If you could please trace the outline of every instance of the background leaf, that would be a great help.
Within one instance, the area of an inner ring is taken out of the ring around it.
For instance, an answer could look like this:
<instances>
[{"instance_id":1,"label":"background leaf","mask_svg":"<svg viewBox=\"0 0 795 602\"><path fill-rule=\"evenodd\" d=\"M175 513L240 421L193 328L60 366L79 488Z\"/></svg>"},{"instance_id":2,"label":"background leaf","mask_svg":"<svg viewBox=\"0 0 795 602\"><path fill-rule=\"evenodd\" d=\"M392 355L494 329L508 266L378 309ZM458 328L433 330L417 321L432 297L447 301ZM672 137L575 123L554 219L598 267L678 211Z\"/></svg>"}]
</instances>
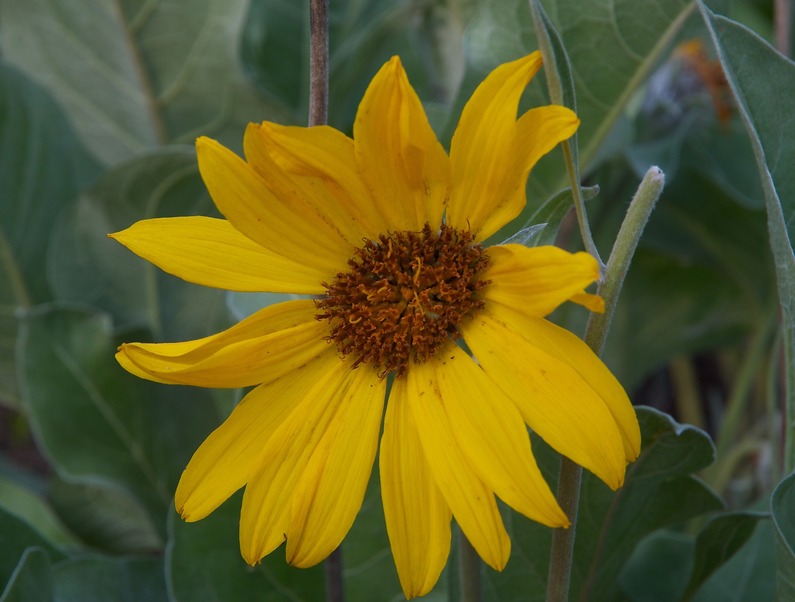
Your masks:
<instances>
[{"instance_id":1,"label":"background leaf","mask_svg":"<svg viewBox=\"0 0 795 602\"><path fill-rule=\"evenodd\" d=\"M59 518L80 541L83 545L112 554L149 554L158 553L162 550L163 542L162 528L154 523L140 502L126 490L108 481L98 484L94 478L90 484L85 482L71 483L56 478L49 487L48 497L53 508Z\"/></svg>"},{"instance_id":2,"label":"background leaf","mask_svg":"<svg viewBox=\"0 0 795 602\"><path fill-rule=\"evenodd\" d=\"M5 59L32 74L51 91L67 111L79 133L94 155L109 165L168 142L188 142L199 133L211 135L238 149L245 122L258 120L267 106L253 95L235 61L237 35L245 13L245 0L191 0L187 3L169 0L154 4L139 0L100 0L88 12L81 3L66 2L53 5L45 0L33 0L25 5L13 0L0 1L1 47Z\"/></svg>"},{"instance_id":3,"label":"background leaf","mask_svg":"<svg viewBox=\"0 0 795 602\"><path fill-rule=\"evenodd\" d=\"M795 413L795 295L795 255L792 244L795 227L795 174L790 167L795 161L795 118L790 106L779 102L778 98L790 98L795 85L795 64L779 54L758 36L743 26L711 12L700 2L700 9L709 30L750 140L765 195L771 248L774 256L784 332L786 416L788 427L785 466L790 471L795 465L795 429L790 422Z\"/></svg>"},{"instance_id":4,"label":"background leaf","mask_svg":"<svg viewBox=\"0 0 795 602\"><path fill-rule=\"evenodd\" d=\"M746 544L718 570L710 576L692 598L692 602L770 602L788 599L776 597L776 563L774 538L770 521L762 521Z\"/></svg>"},{"instance_id":5,"label":"background leaf","mask_svg":"<svg viewBox=\"0 0 795 602\"><path fill-rule=\"evenodd\" d=\"M674 600L680 600L686 586L692 568L694 552L694 543L692 537L680 532L664 530L652 534L639 543L620 575L620 586L631 602L666 602Z\"/></svg>"},{"instance_id":6,"label":"background leaf","mask_svg":"<svg viewBox=\"0 0 795 602\"><path fill-rule=\"evenodd\" d=\"M51 579L49 573L50 563L47 553L39 548L29 548L22 556L18 565L8 581L0 598L0 602L51 602L53 596Z\"/></svg>"},{"instance_id":7,"label":"background leaf","mask_svg":"<svg viewBox=\"0 0 795 602\"><path fill-rule=\"evenodd\" d=\"M63 553L47 540L30 525L16 516L0 508L0 532L2 536L3 543L0 547L0 583L8 584L12 581L14 572L19 572L19 566L26 561L24 557L26 550L36 549L48 559L59 560L63 558ZM25 570L40 574L43 565L48 564L38 559L31 559L32 566Z\"/></svg>"},{"instance_id":8,"label":"background leaf","mask_svg":"<svg viewBox=\"0 0 795 602\"><path fill-rule=\"evenodd\" d=\"M720 515L711 519L698 536L695 543L695 554L693 571L685 593L685 599L691 598L693 594L706 580L712 574L735 554L747 542L754 532L760 520L768 517L761 513L732 513Z\"/></svg>"},{"instance_id":9,"label":"background leaf","mask_svg":"<svg viewBox=\"0 0 795 602\"><path fill-rule=\"evenodd\" d=\"M229 325L223 292L186 283L164 273L114 241L108 239L106 234L126 228L139 219L185 215L217 215L200 178L193 149L186 147L170 147L123 163L105 172L64 216L54 233L49 255L49 275L56 298L62 301L92 304L112 313L117 329L145 328L152 340L197 338Z\"/></svg>"},{"instance_id":10,"label":"background leaf","mask_svg":"<svg viewBox=\"0 0 795 602\"><path fill-rule=\"evenodd\" d=\"M115 347L111 325L107 315L86 310L49 307L31 312L24 320L20 355L24 397L27 411L42 449L61 476L66 480L116 484L126 488L146 507L155 526L162 533L162 513L170 504L177 480L191 453L215 424L216 416L211 404L198 400L209 397L202 391L193 391L181 387L161 388L128 375L116 364L113 354Z\"/></svg>"},{"instance_id":11,"label":"background leaf","mask_svg":"<svg viewBox=\"0 0 795 602\"><path fill-rule=\"evenodd\" d=\"M777 571L776 575L777 589L779 599L784 600L795 596L795 518L792 510L795 505L795 475L791 475L780 483L774 492L771 501L772 516L775 529Z\"/></svg>"},{"instance_id":12,"label":"background leaf","mask_svg":"<svg viewBox=\"0 0 795 602\"><path fill-rule=\"evenodd\" d=\"M165 602L169 600L165 584L162 558L112 558L100 556L84 556L79 558L63 561L53 567L52 576L55 602Z\"/></svg>"},{"instance_id":13,"label":"background leaf","mask_svg":"<svg viewBox=\"0 0 795 602\"><path fill-rule=\"evenodd\" d=\"M0 155L3 159L0 163L0 404L16 407L19 403L13 356L18 324L15 313L18 309L49 300L51 293L47 282L45 265L47 242L62 210L72 203L79 189L97 174L97 166L80 144L62 112L43 90L29 81L25 75L6 65L0 63Z\"/></svg>"}]
</instances>

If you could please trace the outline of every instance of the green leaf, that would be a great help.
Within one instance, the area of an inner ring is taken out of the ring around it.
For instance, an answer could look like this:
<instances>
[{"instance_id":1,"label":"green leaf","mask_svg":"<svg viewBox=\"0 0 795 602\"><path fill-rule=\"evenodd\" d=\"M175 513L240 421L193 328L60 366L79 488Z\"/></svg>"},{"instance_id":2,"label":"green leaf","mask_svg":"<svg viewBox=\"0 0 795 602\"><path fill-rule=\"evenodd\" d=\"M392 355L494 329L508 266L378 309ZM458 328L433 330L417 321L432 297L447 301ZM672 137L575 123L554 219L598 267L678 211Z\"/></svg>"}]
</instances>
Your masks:
<instances>
[{"instance_id":1,"label":"green leaf","mask_svg":"<svg viewBox=\"0 0 795 602\"><path fill-rule=\"evenodd\" d=\"M113 558L98 556L87 556L57 563L53 568L52 575L55 602L165 602L169 600L164 577L163 559L154 558Z\"/></svg>"},{"instance_id":2,"label":"green leaf","mask_svg":"<svg viewBox=\"0 0 795 602\"><path fill-rule=\"evenodd\" d=\"M141 156L107 171L63 218L56 229L49 253L49 275L58 300L95 305L111 313L118 328L146 328L155 340L198 338L227 325L227 314L222 291L189 284L166 274L107 237L108 233L126 228L138 220L147 218L216 213L200 177L193 148L173 147Z\"/></svg>"},{"instance_id":3,"label":"green leaf","mask_svg":"<svg viewBox=\"0 0 795 602\"><path fill-rule=\"evenodd\" d=\"M210 135L238 148L246 121L257 121L267 112L278 115L276 107L267 108L249 89L237 62L237 37L245 15L245 0L167 0L156 3L135 0L94 2L88 11L81 3L60 3L55 7L46 0L35 0L22 4L14 0L1 0L0 7L3 58L36 77L55 95L94 154L109 165L167 142L188 142L199 133Z\"/></svg>"},{"instance_id":4,"label":"green leaf","mask_svg":"<svg viewBox=\"0 0 795 602\"><path fill-rule=\"evenodd\" d=\"M112 554L149 554L161 551L163 544L162 535L154 526L150 517L140 503L126 491L109 483L70 483L55 478L48 493L53 508L62 522L86 545L93 549L106 551Z\"/></svg>"},{"instance_id":5,"label":"green leaf","mask_svg":"<svg viewBox=\"0 0 795 602\"><path fill-rule=\"evenodd\" d=\"M582 590L588 592L588 599L598 601L614 599L617 595L616 578L637 543L654 530L679 524L693 517L722 509L723 503L718 496L692 474L714 462L715 450L713 443L704 432L694 427L678 424L668 415L646 408L638 408L638 415L641 425L643 454L628 470L625 485L618 493L609 492L604 485L592 478L584 480L582 497L602 511L581 510L575 547L575 562L586 577L580 584Z\"/></svg>"},{"instance_id":6,"label":"green leaf","mask_svg":"<svg viewBox=\"0 0 795 602\"><path fill-rule=\"evenodd\" d=\"M114 360L115 343L108 315L82 310L52 306L39 308L25 316L20 341L20 364L24 403L40 448L61 477L69 481L107 483L124 488L144 504L157 528L163 525L162 514L170 505L176 482L191 453L218 420L205 390L156 385L126 374Z\"/></svg>"},{"instance_id":7,"label":"green leaf","mask_svg":"<svg viewBox=\"0 0 795 602\"><path fill-rule=\"evenodd\" d=\"M746 544L719 569L712 574L692 598L690 602L768 602L790 600L786 597L775 597L775 587L777 578L774 537L770 521L762 521Z\"/></svg>"},{"instance_id":8,"label":"green leaf","mask_svg":"<svg viewBox=\"0 0 795 602\"><path fill-rule=\"evenodd\" d=\"M0 238L0 405L18 406L18 394L14 364L14 346L17 334L16 310L51 299L51 294L46 278L45 262L47 242L62 210L74 202L80 189L97 171L94 163L80 144L60 109L47 94L16 70L6 65L0 65L0 157Z\"/></svg>"},{"instance_id":9,"label":"green leaf","mask_svg":"<svg viewBox=\"0 0 795 602\"><path fill-rule=\"evenodd\" d=\"M619 578L621 589L627 595L630 602L668 602L674 600L680 600L693 564L694 546L693 538L685 534L671 531L660 531L649 536L639 543L627 563Z\"/></svg>"},{"instance_id":10,"label":"green leaf","mask_svg":"<svg viewBox=\"0 0 795 602\"><path fill-rule=\"evenodd\" d=\"M0 508L0 533L2 533L2 545L0 545L0 583L7 583L13 579L13 574L19 571L20 558L27 549L35 548L47 557L57 561L63 557L62 553L29 524L18 517ZM33 561L37 566L39 561Z\"/></svg>"},{"instance_id":11,"label":"green leaf","mask_svg":"<svg viewBox=\"0 0 795 602\"><path fill-rule=\"evenodd\" d=\"M795 178L791 167L795 162L795 114L793 110L792 91L795 87L795 64L779 54L767 43L745 27L713 13L699 1L699 7L714 43L728 82L736 99L737 107L750 139L765 196L771 245L775 262L782 313L785 355L786 435L785 463L788 471L795 465L795 427L792 420L795 415L795 276L795 255L792 244L795 227Z\"/></svg>"},{"instance_id":12,"label":"green leaf","mask_svg":"<svg viewBox=\"0 0 795 602\"><path fill-rule=\"evenodd\" d=\"M53 593L50 572L50 561L47 553L39 548L29 548L22 556L19 563L10 577L0 598L0 602L53 602Z\"/></svg>"},{"instance_id":13,"label":"green leaf","mask_svg":"<svg viewBox=\"0 0 795 602\"><path fill-rule=\"evenodd\" d=\"M774 491L771 500L771 506L776 542L776 558L778 569L776 573L777 591L780 600L795 599L795 517L792 512L795 507L795 473L783 480Z\"/></svg>"},{"instance_id":14,"label":"green leaf","mask_svg":"<svg viewBox=\"0 0 795 602\"><path fill-rule=\"evenodd\" d=\"M746 553L761 520L768 516L763 513L736 512L718 515L707 522L696 537L685 533L665 531L652 534L637 546L621 575L621 586L633 602L666 602L670 600L693 600L694 593L701 600L705 595L700 588L738 554ZM728 598L723 594L711 599L724 601ZM752 558L745 558L746 562L753 562Z\"/></svg>"},{"instance_id":15,"label":"green leaf","mask_svg":"<svg viewBox=\"0 0 795 602\"><path fill-rule=\"evenodd\" d=\"M712 128L702 131L700 135L689 140L682 161L704 173L732 199L749 209L764 209L764 196L752 148L745 130L739 122L733 121L726 128Z\"/></svg>"},{"instance_id":16,"label":"green leaf","mask_svg":"<svg viewBox=\"0 0 795 602\"><path fill-rule=\"evenodd\" d=\"M529 218L529 223L545 226L542 230L534 234L529 242L522 243L531 246L553 245L556 239L563 221L572 207L573 199L571 189L566 189L554 195L539 207ZM600 191L598 186L582 188L583 200L588 201L596 197ZM507 240L503 244L514 242L514 237L521 234L522 231Z\"/></svg>"},{"instance_id":17,"label":"green leaf","mask_svg":"<svg viewBox=\"0 0 795 602\"><path fill-rule=\"evenodd\" d=\"M48 540L59 545L74 545L76 541L74 535L68 532L58 518L52 507L50 502L45 496L43 487L31 487L21 478L15 478L0 474L0 507L24 520L28 523L36 526L37 530Z\"/></svg>"},{"instance_id":18,"label":"green leaf","mask_svg":"<svg viewBox=\"0 0 795 602\"><path fill-rule=\"evenodd\" d=\"M243 69L260 91L277 99L286 107L293 107L293 122L299 123L300 116L306 114L307 108L306 100L309 82L308 23L308 11L305 5L288 0L251 0L241 34L241 54ZM339 5L335 2L328 7L332 11L336 11ZM332 36L330 43L335 42Z\"/></svg>"},{"instance_id":19,"label":"green leaf","mask_svg":"<svg viewBox=\"0 0 795 602\"><path fill-rule=\"evenodd\" d=\"M704 581L735 554L747 542L754 532L759 521L768 516L762 513L749 513L739 512L720 515L711 519L696 539L694 567L685 594L685 599L690 599L695 591L702 585Z\"/></svg>"}]
</instances>

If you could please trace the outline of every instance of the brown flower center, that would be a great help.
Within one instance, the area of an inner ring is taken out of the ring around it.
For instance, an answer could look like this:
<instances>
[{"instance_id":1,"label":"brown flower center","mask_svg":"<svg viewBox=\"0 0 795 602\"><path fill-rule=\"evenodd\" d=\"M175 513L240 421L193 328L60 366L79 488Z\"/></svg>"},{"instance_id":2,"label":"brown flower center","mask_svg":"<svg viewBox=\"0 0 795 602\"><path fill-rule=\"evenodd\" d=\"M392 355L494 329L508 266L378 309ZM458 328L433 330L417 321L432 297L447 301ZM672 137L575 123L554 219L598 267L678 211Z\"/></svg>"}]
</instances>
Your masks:
<instances>
[{"instance_id":1,"label":"brown flower center","mask_svg":"<svg viewBox=\"0 0 795 602\"><path fill-rule=\"evenodd\" d=\"M434 355L446 342L460 338L459 324L485 305L477 292L490 281L477 277L490 262L481 245L473 243L473 234L443 225L435 233L427 223L421 232L398 232L379 236L378 241L366 240L349 261L350 271L338 274L332 283L323 283L327 290L326 297L315 302L319 312L316 318L329 320L332 329L328 339L334 342L342 354L355 356L354 368L365 362L379 369L381 377L395 370L398 377L405 375L410 359L420 364Z\"/></svg>"}]
</instances>

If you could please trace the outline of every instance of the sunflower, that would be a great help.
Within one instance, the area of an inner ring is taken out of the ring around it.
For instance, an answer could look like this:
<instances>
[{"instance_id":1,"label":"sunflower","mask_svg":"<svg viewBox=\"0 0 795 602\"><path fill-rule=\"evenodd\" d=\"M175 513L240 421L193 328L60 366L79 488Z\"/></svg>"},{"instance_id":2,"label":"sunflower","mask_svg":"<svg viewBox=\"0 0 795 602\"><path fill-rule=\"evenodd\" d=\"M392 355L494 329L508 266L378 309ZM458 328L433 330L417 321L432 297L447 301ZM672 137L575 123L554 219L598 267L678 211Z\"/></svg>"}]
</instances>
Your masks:
<instances>
[{"instance_id":1,"label":"sunflower","mask_svg":"<svg viewBox=\"0 0 795 602\"><path fill-rule=\"evenodd\" d=\"M245 160L209 138L197 139L198 167L223 220L198 216L144 220L111 236L140 256L186 281L229 290L298 293L313 297L267 306L222 333L185 343L124 343L117 353L118 362L131 373L160 383L252 389L193 455L177 487L175 504L185 521L199 521L245 485L240 518L240 547L245 561L254 564L286 542L287 562L302 568L321 562L341 543L360 509L379 445L380 482L387 529L400 581L407 598L424 594L435 585L450 553L452 516L483 560L498 571L506 565L511 547L495 498L535 521L556 528L570 525L534 461L527 427L614 489L622 484L626 467L639 453L639 429L632 406L618 381L580 339L543 318L567 300L600 312L602 300L584 290L599 277L599 265L590 255L552 247L484 246L483 241L522 212L527 175L538 159L575 132L579 122L574 112L559 106L536 107L516 118L521 94L541 65L539 52L495 68L476 90L463 111L447 154L437 139L397 56L386 63L373 78L359 106L351 138L332 128L250 124L244 136Z\"/></svg>"}]
</instances>

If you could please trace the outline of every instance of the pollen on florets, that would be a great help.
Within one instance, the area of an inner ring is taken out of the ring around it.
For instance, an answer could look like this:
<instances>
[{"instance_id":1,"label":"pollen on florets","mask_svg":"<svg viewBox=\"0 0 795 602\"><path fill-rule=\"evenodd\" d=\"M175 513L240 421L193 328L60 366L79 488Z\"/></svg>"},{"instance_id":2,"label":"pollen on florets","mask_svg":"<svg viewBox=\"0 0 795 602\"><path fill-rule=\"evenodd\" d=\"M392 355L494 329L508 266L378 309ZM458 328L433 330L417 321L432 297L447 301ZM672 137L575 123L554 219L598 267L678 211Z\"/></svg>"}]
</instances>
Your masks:
<instances>
[{"instance_id":1,"label":"pollen on florets","mask_svg":"<svg viewBox=\"0 0 795 602\"><path fill-rule=\"evenodd\" d=\"M421 232L404 231L380 235L377 240L366 240L349 261L350 271L338 274L331 283L323 283L328 293L316 302L318 319L330 320L331 331L328 340L335 343L343 356L355 356L354 367L368 363L377 368L382 377L394 371L399 378L405 374L410 361L421 363L434 355L445 343L460 338L459 324L485 305L477 292L489 282L480 277L489 260L482 246L474 243L473 234L443 225L436 232L427 223Z\"/></svg>"}]
</instances>

